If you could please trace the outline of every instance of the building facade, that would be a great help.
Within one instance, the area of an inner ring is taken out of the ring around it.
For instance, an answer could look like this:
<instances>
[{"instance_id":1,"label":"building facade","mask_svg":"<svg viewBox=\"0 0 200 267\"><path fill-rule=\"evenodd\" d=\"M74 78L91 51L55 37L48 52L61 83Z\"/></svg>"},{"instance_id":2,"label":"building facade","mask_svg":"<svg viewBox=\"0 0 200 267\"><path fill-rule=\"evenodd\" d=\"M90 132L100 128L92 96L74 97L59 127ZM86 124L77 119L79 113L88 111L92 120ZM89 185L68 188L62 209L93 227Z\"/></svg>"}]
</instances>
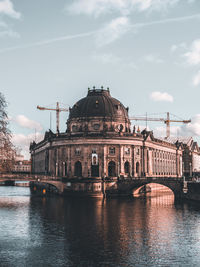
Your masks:
<instances>
[{"instance_id":1,"label":"building facade","mask_svg":"<svg viewBox=\"0 0 200 267\"><path fill-rule=\"evenodd\" d=\"M31 172L31 162L30 160L26 160L22 159L24 160L15 160L12 170L13 173L25 173L30 174Z\"/></svg>"},{"instance_id":2,"label":"building facade","mask_svg":"<svg viewBox=\"0 0 200 267\"><path fill-rule=\"evenodd\" d=\"M185 177L199 177L200 175L200 150L198 145L197 142L194 141L192 137L187 137L189 138L179 138L177 142L182 143L183 151L183 172Z\"/></svg>"},{"instance_id":3,"label":"building facade","mask_svg":"<svg viewBox=\"0 0 200 267\"><path fill-rule=\"evenodd\" d=\"M30 146L32 166L32 173L39 174L50 175L54 177L104 179L108 178L131 177L135 178L146 177L182 177L182 145L179 143L174 144L158 139L153 136L153 132L149 131L136 132L135 127L131 130L131 125L128 114L128 109L118 100L110 96L109 90L97 89L88 90L87 96L76 102L70 110L67 122L67 128L65 133L54 134L50 131L46 132L43 140L36 144L34 141Z\"/></svg>"}]
</instances>

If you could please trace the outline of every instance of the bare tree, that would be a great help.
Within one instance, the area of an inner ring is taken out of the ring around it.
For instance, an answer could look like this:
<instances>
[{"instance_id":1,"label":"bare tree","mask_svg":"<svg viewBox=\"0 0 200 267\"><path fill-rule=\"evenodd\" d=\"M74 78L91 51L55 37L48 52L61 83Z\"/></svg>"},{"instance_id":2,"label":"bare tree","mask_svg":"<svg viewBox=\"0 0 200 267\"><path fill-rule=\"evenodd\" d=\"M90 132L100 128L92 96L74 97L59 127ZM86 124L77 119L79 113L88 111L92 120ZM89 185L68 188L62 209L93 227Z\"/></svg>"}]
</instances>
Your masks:
<instances>
[{"instance_id":1,"label":"bare tree","mask_svg":"<svg viewBox=\"0 0 200 267\"><path fill-rule=\"evenodd\" d=\"M3 94L0 91L0 172L11 172L13 167L15 155L15 151L14 147L11 142L11 133L8 127L9 123L7 112L7 103Z\"/></svg>"}]
</instances>

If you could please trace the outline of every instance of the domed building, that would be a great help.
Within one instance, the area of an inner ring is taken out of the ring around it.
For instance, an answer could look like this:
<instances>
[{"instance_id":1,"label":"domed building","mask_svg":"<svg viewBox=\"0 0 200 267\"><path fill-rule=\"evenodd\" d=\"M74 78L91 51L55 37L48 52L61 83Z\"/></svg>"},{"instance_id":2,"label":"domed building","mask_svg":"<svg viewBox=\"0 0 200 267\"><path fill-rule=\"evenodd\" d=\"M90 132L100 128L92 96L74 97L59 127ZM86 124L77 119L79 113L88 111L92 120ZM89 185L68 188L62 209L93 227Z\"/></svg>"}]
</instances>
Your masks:
<instances>
[{"instance_id":1,"label":"domed building","mask_svg":"<svg viewBox=\"0 0 200 267\"><path fill-rule=\"evenodd\" d=\"M32 143L30 147L32 163L32 172L36 174L41 174L63 178L63 180L70 181L71 188L76 191L83 190L90 191L92 182L94 189L96 184L96 190L100 189L98 180L112 180L121 178L158 177L180 177L182 174L182 151L179 145L172 144L162 140L156 139L151 131L136 132L134 126L131 130L131 124L129 119L128 110L120 101L112 97L109 90L99 89L88 89L87 96L76 102L70 110L68 119L66 132L55 134L50 131L46 132L44 139L38 143Z\"/></svg>"}]
</instances>

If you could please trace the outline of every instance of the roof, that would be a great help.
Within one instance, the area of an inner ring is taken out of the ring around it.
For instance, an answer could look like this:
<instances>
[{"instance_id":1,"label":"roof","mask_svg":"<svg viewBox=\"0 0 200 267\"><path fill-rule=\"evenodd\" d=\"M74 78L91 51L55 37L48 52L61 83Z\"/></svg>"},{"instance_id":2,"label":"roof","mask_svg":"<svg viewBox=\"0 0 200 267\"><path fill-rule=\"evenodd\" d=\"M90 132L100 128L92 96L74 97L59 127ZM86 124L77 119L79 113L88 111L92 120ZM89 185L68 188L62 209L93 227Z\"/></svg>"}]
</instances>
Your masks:
<instances>
[{"instance_id":1,"label":"roof","mask_svg":"<svg viewBox=\"0 0 200 267\"><path fill-rule=\"evenodd\" d=\"M88 92L87 96L81 99L77 102L74 105L70 111L69 118L69 120L75 118L90 118L95 117L110 118L113 120L117 120L119 119L125 121L129 120L128 115L128 108L125 108L123 104L118 100L112 97L111 96L109 90L98 89L94 89L92 90L88 90Z\"/></svg>"},{"instance_id":2,"label":"roof","mask_svg":"<svg viewBox=\"0 0 200 267\"><path fill-rule=\"evenodd\" d=\"M174 144L178 141L180 143L182 143L189 146L191 143L192 141L193 143L193 138L191 137L185 137L181 136L183 137L170 137L166 138L162 137L158 137L158 139L163 140L170 143Z\"/></svg>"}]
</instances>

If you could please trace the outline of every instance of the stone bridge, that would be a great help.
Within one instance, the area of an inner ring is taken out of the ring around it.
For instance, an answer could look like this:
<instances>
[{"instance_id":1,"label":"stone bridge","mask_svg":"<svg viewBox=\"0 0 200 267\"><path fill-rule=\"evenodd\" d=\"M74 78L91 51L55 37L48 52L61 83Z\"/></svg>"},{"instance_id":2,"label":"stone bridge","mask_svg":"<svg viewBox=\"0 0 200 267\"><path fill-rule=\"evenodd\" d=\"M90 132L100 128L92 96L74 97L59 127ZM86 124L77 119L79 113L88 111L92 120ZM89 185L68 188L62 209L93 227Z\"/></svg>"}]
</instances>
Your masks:
<instances>
[{"instance_id":1,"label":"stone bridge","mask_svg":"<svg viewBox=\"0 0 200 267\"><path fill-rule=\"evenodd\" d=\"M184 183L182 178L139 178L135 179L131 178L119 179L92 179L94 178L86 179L76 179L65 179L63 182L61 181L44 180L31 182L30 184L31 192L36 193L40 195L53 194L63 195L78 196L98 196L115 197L132 196L134 191L145 185L152 183L163 185L171 189L174 194L175 198L179 198L183 196L183 189Z\"/></svg>"},{"instance_id":2,"label":"stone bridge","mask_svg":"<svg viewBox=\"0 0 200 267\"><path fill-rule=\"evenodd\" d=\"M42 195L56 195L62 195L64 190L65 184L63 182L59 181L47 180L43 180L45 181L31 181L30 183L30 187L31 191L33 194Z\"/></svg>"},{"instance_id":3,"label":"stone bridge","mask_svg":"<svg viewBox=\"0 0 200 267\"><path fill-rule=\"evenodd\" d=\"M131 179L120 179L115 182L110 186L106 184L105 191L106 195L111 197L114 196L129 196L133 195L134 191L145 185L152 183L159 184L167 187L173 191L175 198L180 198L183 194L183 187L184 183L182 178L141 178L133 179L129 178Z\"/></svg>"}]
</instances>

